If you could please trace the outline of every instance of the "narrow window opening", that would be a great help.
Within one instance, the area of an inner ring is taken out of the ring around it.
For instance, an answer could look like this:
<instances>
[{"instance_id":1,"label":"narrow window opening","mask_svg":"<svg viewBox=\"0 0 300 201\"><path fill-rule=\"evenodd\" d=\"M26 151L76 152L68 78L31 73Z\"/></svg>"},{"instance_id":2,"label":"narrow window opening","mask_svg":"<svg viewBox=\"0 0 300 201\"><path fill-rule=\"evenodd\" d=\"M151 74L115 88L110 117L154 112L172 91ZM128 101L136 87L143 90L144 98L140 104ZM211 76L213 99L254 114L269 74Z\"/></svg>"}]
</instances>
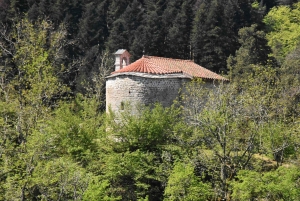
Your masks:
<instances>
[{"instance_id":1,"label":"narrow window opening","mask_svg":"<svg viewBox=\"0 0 300 201\"><path fill-rule=\"evenodd\" d=\"M119 109L124 110L125 106L125 104L122 100L121 104L121 108Z\"/></svg>"}]
</instances>

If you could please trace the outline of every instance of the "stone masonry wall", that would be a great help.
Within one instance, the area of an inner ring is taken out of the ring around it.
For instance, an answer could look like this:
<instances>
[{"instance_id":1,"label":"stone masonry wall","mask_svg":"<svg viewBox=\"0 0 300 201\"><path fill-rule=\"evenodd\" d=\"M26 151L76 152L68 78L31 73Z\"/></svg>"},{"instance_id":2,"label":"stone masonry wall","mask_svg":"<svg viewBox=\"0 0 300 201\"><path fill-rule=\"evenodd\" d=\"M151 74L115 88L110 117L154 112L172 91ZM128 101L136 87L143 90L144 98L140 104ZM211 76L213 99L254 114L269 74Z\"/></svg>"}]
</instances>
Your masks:
<instances>
[{"instance_id":1,"label":"stone masonry wall","mask_svg":"<svg viewBox=\"0 0 300 201\"><path fill-rule=\"evenodd\" d=\"M182 78L170 77L172 78L165 77L161 78L155 77L156 78L147 77L143 77L131 75L121 75L113 77L109 77L106 82L106 112L109 106L114 111L122 110L124 104L128 103L132 106L136 106L138 104L149 105L149 104L158 102L165 106L170 106L175 98L179 96L178 92L186 81L190 80L186 78Z\"/></svg>"}]
</instances>

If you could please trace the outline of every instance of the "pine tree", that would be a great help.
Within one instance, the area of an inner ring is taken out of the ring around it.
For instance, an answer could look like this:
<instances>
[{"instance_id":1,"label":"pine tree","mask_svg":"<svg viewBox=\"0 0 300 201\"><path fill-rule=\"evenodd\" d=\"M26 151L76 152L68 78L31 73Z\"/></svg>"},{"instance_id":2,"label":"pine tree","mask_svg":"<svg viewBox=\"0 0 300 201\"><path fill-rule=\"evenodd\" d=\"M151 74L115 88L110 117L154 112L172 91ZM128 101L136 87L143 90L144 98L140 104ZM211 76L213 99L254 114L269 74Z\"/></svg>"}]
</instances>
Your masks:
<instances>
[{"instance_id":1,"label":"pine tree","mask_svg":"<svg viewBox=\"0 0 300 201\"><path fill-rule=\"evenodd\" d=\"M9 9L10 1L8 0L3 0L2 2L1 0L0 7L0 16L1 22L5 24L4 21L5 23L8 19Z\"/></svg>"},{"instance_id":2,"label":"pine tree","mask_svg":"<svg viewBox=\"0 0 300 201\"><path fill-rule=\"evenodd\" d=\"M77 40L78 40L78 55L80 63L78 67L78 76L76 80L76 85L77 91L85 92L85 88L89 88L93 85L92 80L93 76L100 73L99 71L99 67L101 63L102 55L104 51L105 47L105 43L108 37L108 33L106 17L106 12L108 5L108 1L104 1L97 3L92 1L85 5L82 17L79 23L79 28Z\"/></svg>"},{"instance_id":3,"label":"pine tree","mask_svg":"<svg viewBox=\"0 0 300 201\"><path fill-rule=\"evenodd\" d=\"M14 0L10 2L10 6L11 12L12 12L14 16L20 15L24 15L28 10L29 9L28 5L27 0Z\"/></svg>"},{"instance_id":4,"label":"pine tree","mask_svg":"<svg viewBox=\"0 0 300 201\"><path fill-rule=\"evenodd\" d=\"M173 5L174 8L169 15L165 16L170 22L166 21L167 23L164 27L168 27L166 31L167 31L166 37L165 56L167 57L185 59L191 59L191 46L190 41L192 26L192 22L194 18L193 14L193 10L194 0L188 1L181 1L176 4L180 5ZM168 10L172 9L168 7L164 12L170 12Z\"/></svg>"},{"instance_id":5,"label":"pine tree","mask_svg":"<svg viewBox=\"0 0 300 201\"><path fill-rule=\"evenodd\" d=\"M224 68L224 62L227 57L223 49L224 49L222 38L223 32L222 28L222 23L223 11L222 6L218 0L214 0L210 2L205 2L201 3L199 8L197 11L193 27L192 43L193 49L193 58L195 62L205 67L214 71L218 71Z\"/></svg>"},{"instance_id":6,"label":"pine tree","mask_svg":"<svg viewBox=\"0 0 300 201\"><path fill-rule=\"evenodd\" d=\"M109 1L109 5L107 15L107 25L110 32L113 28L113 23L120 18L120 17L124 12L127 7L127 6L131 4L132 0L111 0L113 1Z\"/></svg>"},{"instance_id":7,"label":"pine tree","mask_svg":"<svg viewBox=\"0 0 300 201\"><path fill-rule=\"evenodd\" d=\"M134 44L137 39L135 38L140 38L138 37L144 33L136 30L141 30L140 26L142 25L143 17L144 12L143 14L142 4L140 3L136 0L133 1L133 2L126 7L126 9L118 19L113 23L113 27L110 33L110 36L108 40L108 47L110 52L114 52L118 49L125 49L129 50L132 55L133 60L137 59L137 57L136 53L141 54L143 50L142 49L136 49L134 46L137 44ZM137 51L132 51L131 52L132 47Z\"/></svg>"},{"instance_id":8,"label":"pine tree","mask_svg":"<svg viewBox=\"0 0 300 201\"><path fill-rule=\"evenodd\" d=\"M165 10L166 3L165 5L165 0L157 1L149 0L145 2L146 6L145 7L146 11L145 11L143 24L144 26L144 37L146 40L144 44L144 50L146 55L164 56L165 33L164 30L162 20L162 15L164 8Z\"/></svg>"},{"instance_id":9,"label":"pine tree","mask_svg":"<svg viewBox=\"0 0 300 201\"><path fill-rule=\"evenodd\" d=\"M230 71L231 79L243 79L252 72L254 65L265 65L269 62L271 50L267 44L266 35L263 31L258 30L257 25L252 25L251 27L247 27L240 29L239 34L239 42L242 46L236 51L235 56L230 56L228 59L228 68Z\"/></svg>"},{"instance_id":10,"label":"pine tree","mask_svg":"<svg viewBox=\"0 0 300 201\"><path fill-rule=\"evenodd\" d=\"M229 55L234 53L239 46L238 41L238 30L246 25L250 25L253 19L251 17L252 13L255 13L251 5L251 1L247 0L235 1L216 0L212 1L201 1L197 11L193 26L193 30L191 39L193 54L193 58L197 63L214 71L221 72L226 72L226 60Z\"/></svg>"},{"instance_id":11,"label":"pine tree","mask_svg":"<svg viewBox=\"0 0 300 201\"><path fill-rule=\"evenodd\" d=\"M128 49L129 44L128 40L129 36L129 31L126 26L126 23L124 19L116 19L118 20L114 21L112 31L111 29L110 35L107 42L108 49L110 52L114 52L117 49Z\"/></svg>"}]
</instances>

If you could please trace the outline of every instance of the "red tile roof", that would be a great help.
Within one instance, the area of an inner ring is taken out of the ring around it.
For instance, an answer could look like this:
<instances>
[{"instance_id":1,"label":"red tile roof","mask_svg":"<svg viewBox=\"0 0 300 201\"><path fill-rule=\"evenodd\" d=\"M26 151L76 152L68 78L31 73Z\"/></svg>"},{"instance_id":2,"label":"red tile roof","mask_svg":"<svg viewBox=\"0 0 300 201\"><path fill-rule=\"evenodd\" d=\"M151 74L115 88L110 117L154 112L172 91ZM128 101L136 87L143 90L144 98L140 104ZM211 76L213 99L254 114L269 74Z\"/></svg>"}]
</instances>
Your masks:
<instances>
[{"instance_id":1,"label":"red tile roof","mask_svg":"<svg viewBox=\"0 0 300 201\"><path fill-rule=\"evenodd\" d=\"M128 72L134 72L154 74L172 74L177 73L188 74L189 76L208 79L227 80L229 80L205 68L198 65L192 61L190 60L184 60L167 58L151 56L143 56L143 57L127 66L123 68L112 73L112 74Z\"/></svg>"}]
</instances>

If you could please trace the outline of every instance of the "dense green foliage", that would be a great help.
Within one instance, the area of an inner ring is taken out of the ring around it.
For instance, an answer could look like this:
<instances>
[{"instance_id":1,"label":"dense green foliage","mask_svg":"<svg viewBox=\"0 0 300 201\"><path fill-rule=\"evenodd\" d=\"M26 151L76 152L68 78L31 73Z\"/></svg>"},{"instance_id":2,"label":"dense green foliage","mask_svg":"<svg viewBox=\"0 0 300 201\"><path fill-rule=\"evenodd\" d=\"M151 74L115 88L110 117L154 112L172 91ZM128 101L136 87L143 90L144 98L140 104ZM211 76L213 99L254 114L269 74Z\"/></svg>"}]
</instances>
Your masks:
<instances>
[{"instance_id":1,"label":"dense green foliage","mask_svg":"<svg viewBox=\"0 0 300 201\"><path fill-rule=\"evenodd\" d=\"M274 55L278 60L278 61L282 61L288 53L292 51L298 45L300 36L300 3L295 3L292 7L284 6L272 9L265 17L264 21L268 27L269 34L267 36L268 42L273 51Z\"/></svg>"},{"instance_id":2,"label":"dense green foliage","mask_svg":"<svg viewBox=\"0 0 300 201\"><path fill-rule=\"evenodd\" d=\"M299 199L300 194L299 187L299 167L286 167L281 166L277 170L268 172L264 174L258 172L247 170L241 170L238 177L239 181L238 182L234 181L232 183L234 191L233 192L232 197L241 200L257 199L261 200L295 200Z\"/></svg>"},{"instance_id":3,"label":"dense green foliage","mask_svg":"<svg viewBox=\"0 0 300 201\"><path fill-rule=\"evenodd\" d=\"M103 0L99 1L67 0L62 1L54 0L2 0L0 6L0 200L150 200L298 200L300 195L299 171L300 161L300 42L299 28L300 4L297 0L260 1L250 0L211 0ZM132 54L132 60L137 59L143 54L193 60L203 66L217 72L222 72L230 78L230 83L215 83L214 87L207 88L203 81L197 79L187 85L172 107L165 108L158 104L147 107L141 106L138 113L132 116L130 107L119 114L106 113L104 100L105 78L113 69L112 53L121 48L128 49Z\"/></svg>"}]
</instances>

